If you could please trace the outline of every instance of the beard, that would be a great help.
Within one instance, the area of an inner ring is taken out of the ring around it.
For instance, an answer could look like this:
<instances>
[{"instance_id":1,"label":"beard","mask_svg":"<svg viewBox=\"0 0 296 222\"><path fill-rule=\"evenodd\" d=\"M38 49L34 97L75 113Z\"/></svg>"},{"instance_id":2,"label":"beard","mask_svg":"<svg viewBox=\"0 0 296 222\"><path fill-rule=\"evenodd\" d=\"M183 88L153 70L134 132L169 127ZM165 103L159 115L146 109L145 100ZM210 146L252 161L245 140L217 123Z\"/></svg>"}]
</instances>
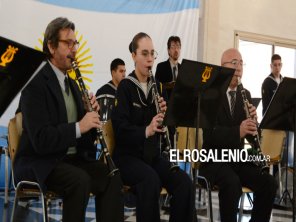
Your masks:
<instances>
[{"instance_id":1,"label":"beard","mask_svg":"<svg viewBox=\"0 0 296 222\"><path fill-rule=\"evenodd\" d=\"M178 53L174 53L172 57L174 60L178 60L179 56L179 54Z\"/></svg>"}]
</instances>

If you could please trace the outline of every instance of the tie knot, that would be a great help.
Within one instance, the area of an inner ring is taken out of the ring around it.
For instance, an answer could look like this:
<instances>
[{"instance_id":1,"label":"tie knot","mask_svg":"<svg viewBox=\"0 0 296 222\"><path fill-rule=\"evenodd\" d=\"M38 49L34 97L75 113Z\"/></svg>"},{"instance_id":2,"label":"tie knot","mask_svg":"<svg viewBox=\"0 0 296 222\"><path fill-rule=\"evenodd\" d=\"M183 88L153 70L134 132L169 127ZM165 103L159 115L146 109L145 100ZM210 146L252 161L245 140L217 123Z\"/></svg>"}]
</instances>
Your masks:
<instances>
[{"instance_id":1,"label":"tie knot","mask_svg":"<svg viewBox=\"0 0 296 222\"><path fill-rule=\"evenodd\" d=\"M235 98L236 92L237 91L232 90L228 92L230 96L230 109L232 117L234 113L235 104L236 96Z\"/></svg>"},{"instance_id":2,"label":"tie knot","mask_svg":"<svg viewBox=\"0 0 296 222\"><path fill-rule=\"evenodd\" d=\"M234 97L236 93L236 91L232 90L228 92L231 97Z\"/></svg>"}]
</instances>

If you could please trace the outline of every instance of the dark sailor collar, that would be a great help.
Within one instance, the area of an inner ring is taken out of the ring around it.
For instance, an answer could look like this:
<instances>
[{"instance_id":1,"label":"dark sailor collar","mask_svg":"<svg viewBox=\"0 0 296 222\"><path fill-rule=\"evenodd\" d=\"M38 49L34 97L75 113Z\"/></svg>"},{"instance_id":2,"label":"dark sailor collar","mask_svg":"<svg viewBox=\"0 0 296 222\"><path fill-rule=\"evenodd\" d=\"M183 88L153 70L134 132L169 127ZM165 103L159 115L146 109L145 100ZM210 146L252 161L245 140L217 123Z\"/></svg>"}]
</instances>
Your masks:
<instances>
[{"instance_id":1,"label":"dark sailor collar","mask_svg":"<svg viewBox=\"0 0 296 222\"><path fill-rule=\"evenodd\" d=\"M147 102L149 103L151 97L152 85L153 85L151 80L152 79L148 77L147 82L147 97L146 99L145 93L135 73L135 71L134 71L125 78L130 81L135 85L136 85L139 98L142 104L142 105L147 106ZM151 104L153 101L153 97L151 100Z\"/></svg>"},{"instance_id":2,"label":"dark sailor collar","mask_svg":"<svg viewBox=\"0 0 296 222\"><path fill-rule=\"evenodd\" d=\"M267 77L269 78L273 80L273 81L277 83L277 82L272 73ZM280 75L280 82L284 81L283 80L283 78L281 74Z\"/></svg>"},{"instance_id":3,"label":"dark sailor collar","mask_svg":"<svg viewBox=\"0 0 296 222\"><path fill-rule=\"evenodd\" d=\"M110 86L110 87L116 91L117 89L112 80L110 80L106 85Z\"/></svg>"}]
</instances>

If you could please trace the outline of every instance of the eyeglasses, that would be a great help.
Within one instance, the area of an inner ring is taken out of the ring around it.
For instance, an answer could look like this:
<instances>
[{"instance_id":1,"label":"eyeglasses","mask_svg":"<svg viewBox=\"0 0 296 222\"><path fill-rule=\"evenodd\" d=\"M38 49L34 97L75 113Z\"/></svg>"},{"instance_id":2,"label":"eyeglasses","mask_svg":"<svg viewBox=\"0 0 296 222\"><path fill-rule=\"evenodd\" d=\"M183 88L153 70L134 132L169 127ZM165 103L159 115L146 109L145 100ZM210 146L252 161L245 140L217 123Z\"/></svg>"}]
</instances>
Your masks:
<instances>
[{"instance_id":1,"label":"eyeglasses","mask_svg":"<svg viewBox=\"0 0 296 222\"><path fill-rule=\"evenodd\" d=\"M230 64L231 64L235 66L236 67L239 65L244 66L245 64L245 62L244 64L242 60L234 59L233 60L229 62L225 62L221 65Z\"/></svg>"},{"instance_id":2,"label":"eyeglasses","mask_svg":"<svg viewBox=\"0 0 296 222\"><path fill-rule=\"evenodd\" d=\"M181 47L182 46L178 44L176 45L172 45L171 44L170 49L180 49Z\"/></svg>"},{"instance_id":3,"label":"eyeglasses","mask_svg":"<svg viewBox=\"0 0 296 222\"><path fill-rule=\"evenodd\" d=\"M149 55L155 59L157 58L158 54L156 51L152 51L150 52L146 50L144 50L140 53L143 57L148 58Z\"/></svg>"},{"instance_id":4,"label":"eyeglasses","mask_svg":"<svg viewBox=\"0 0 296 222\"><path fill-rule=\"evenodd\" d=\"M73 49L75 46L75 49L78 49L79 48L79 44L80 44L77 40L73 41L74 40L59 40L59 42L63 42L63 43L67 44L69 49Z\"/></svg>"}]
</instances>

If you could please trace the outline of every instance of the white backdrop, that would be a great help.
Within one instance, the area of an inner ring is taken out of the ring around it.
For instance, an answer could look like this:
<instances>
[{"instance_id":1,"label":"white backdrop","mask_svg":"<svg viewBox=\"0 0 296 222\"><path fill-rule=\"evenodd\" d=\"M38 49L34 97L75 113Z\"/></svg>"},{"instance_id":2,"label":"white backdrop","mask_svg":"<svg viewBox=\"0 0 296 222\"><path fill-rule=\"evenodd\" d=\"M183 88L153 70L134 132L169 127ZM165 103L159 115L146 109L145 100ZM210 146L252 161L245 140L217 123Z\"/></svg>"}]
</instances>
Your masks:
<instances>
[{"instance_id":1,"label":"white backdrop","mask_svg":"<svg viewBox=\"0 0 296 222\"><path fill-rule=\"evenodd\" d=\"M155 63L163 61L167 59L167 52L166 45L168 37L172 35L178 35L181 39L182 43L181 58L192 59L196 60L197 56L199 5L199 0L152 0L148 1L136 0L74 0L70 1L64 0L0 0L0 35L34 48L37 47L42 48L39 39L43 41L43 34L48 23L56 17L66 17L75 23L78 33L78 37L82 37L81 43L85 42L85 46L80 50L84 51L88 49L90 50L83 56L88 58L85 63L93 65L86 69L92 73L83 75L91 80L85 83L90 87L90 91L94 92L111 78L109 68L112 60L118 57L124 59L128 74L133 70L133 63L130 54L128 50L128 46L135 34L141 31L150 35L154 43L154 46L159 55ZM19 100L19 95L16 98L0 119L0 125L6 126L9 119L13 116Z\"/></svg>"}]
</instances>

